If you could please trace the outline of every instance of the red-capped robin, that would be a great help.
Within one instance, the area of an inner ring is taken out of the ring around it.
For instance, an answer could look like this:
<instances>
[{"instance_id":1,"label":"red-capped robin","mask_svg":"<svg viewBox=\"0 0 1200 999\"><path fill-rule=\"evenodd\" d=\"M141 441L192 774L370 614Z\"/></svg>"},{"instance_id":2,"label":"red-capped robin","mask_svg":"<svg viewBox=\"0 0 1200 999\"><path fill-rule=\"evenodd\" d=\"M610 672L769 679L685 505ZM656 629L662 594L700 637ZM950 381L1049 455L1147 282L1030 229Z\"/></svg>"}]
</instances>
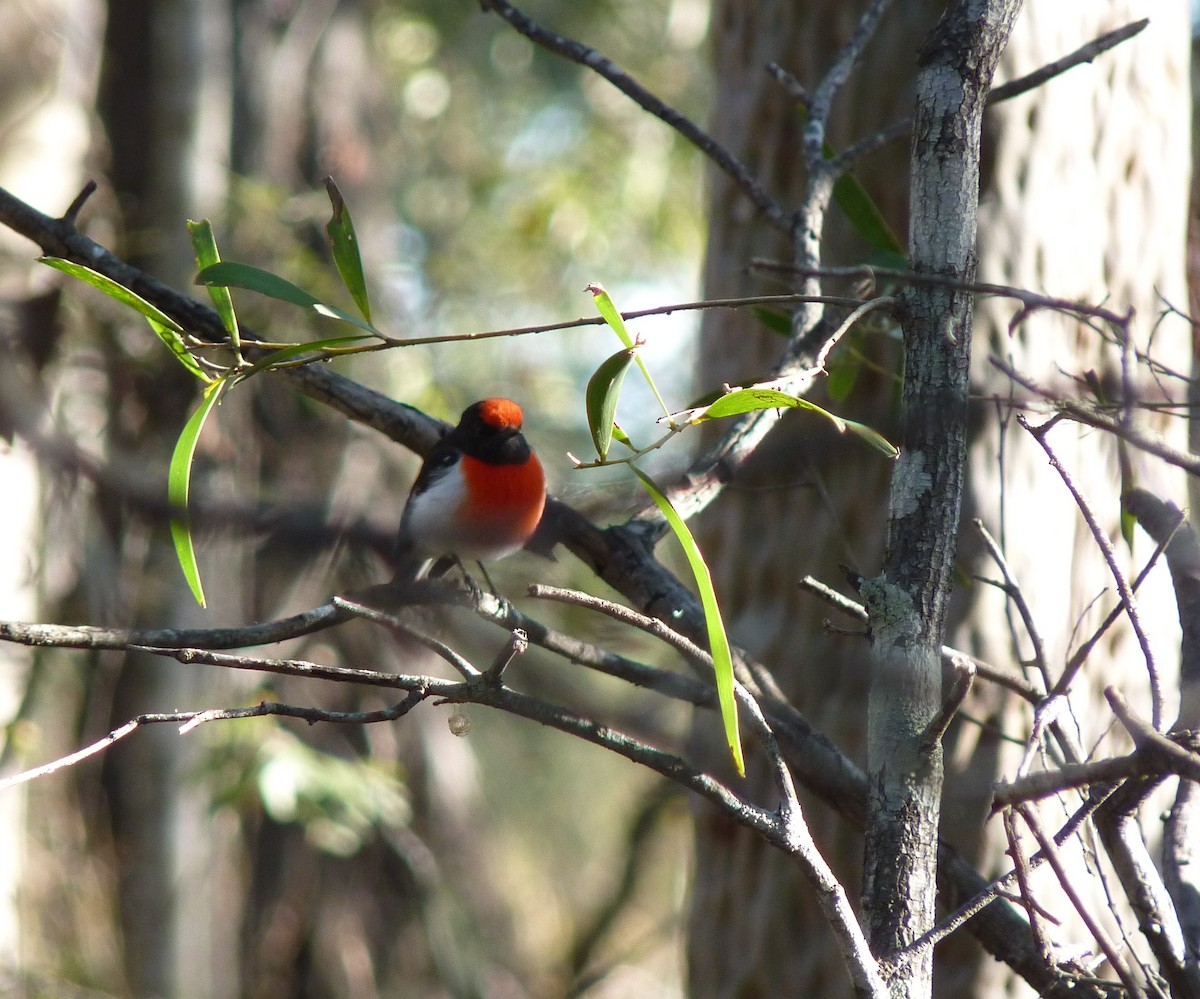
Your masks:
<instances>
[{"instance_id":1,"label":"red-capped robin","mask_svg":"<svg viewBox=\"0 0 1200 999\"><path fill-rule=\"evenodd\" d=\"M461 561L493 561L522 549L539 524L545 503L545 481L542 465L522 433L523 414L519 404L504 398L488 398L472 404L463 412L460 420L428 453L410 492L401 520L397 548L397 583L425 577L434 561L448 556Z\"/></svg>"}]
</instances>

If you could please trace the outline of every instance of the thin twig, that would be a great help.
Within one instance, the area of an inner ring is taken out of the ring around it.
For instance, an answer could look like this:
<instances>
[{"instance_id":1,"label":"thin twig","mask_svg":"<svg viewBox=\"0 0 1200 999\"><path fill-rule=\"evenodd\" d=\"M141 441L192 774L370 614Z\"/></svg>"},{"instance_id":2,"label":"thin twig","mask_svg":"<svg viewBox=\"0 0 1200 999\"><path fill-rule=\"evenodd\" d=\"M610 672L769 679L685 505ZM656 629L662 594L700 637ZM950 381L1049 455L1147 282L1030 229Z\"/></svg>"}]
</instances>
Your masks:
<instances>
[{"instance_id":1,"label":"thin twig","mask_svg":"<svg viewBox=\"0 0 1200 999\"><path fill-rule=\"evenodd\" d=\"M1172 771L1190 780L1200 782L1200 754L1188 750L1165 736L1138 717L1122 694L1112 686L1105 688L1104 694L1115 714L1140 751L1150 752ZM1160 766L1158 773L1165 768Z\"/></svg>"},{"instance_id":2,"label":"thin twig","mask_svg":"<svg viewBox=\"0 0 1200 999\"><path fill-rule=\"evenodd\" d=\"M1032 808L1025 805L1020 805L1015 808L1039 843L1046 860L1054 871L1063 890L1131 996L1138 997L1144 995L1121 956L1119 952L1094 916L1090 907L1080 896L1073 885L1070 875L1059 855L1057 845L1052 837L1046 834Z\"/></svg>"},{"instance_id":3,"label":"thin twig","mask_svg":"<svg viewBox=\"0 0 1200 999\"><path fill-rule=\"evenodd\" d=\"M1004 579L1004 591L1017 607L1034 652L1034 663L1042 678L1045 690L1049 690L1052 686L1043 642L1030 608L1000 546L990 533L980 518L974 518L973 523L992 559L999 569Z\"/></svg>"},{"instance_id":4,"label":"thin twig","mask_svg":"<svg viewBox=\"0 0 1200 999\"><path fill-rule=\"evenodd\" d=\"M1069 54L1026 75L990 89L987 99L988 106L1017 97L1043 85L1051 79L1078 65L1091 62L1099 55L1141 32L1149 23L1149 19L1143 19L1102 35ZM833 161L840 172L846 172L867 154L909 134L912 127L912 117L904 117L894 121L843 150Z\"/></svg>"},{"instance_id":5,"label":"thin twig","mask_svg":"<svg viewBox=\"0 0 1200 999\"><path fill-rule=\"evenodd\" d=\"M1008 671L994 666L966 653L948 646L942 646L941 653L943 662L950 666L955 659L968 660L977 676L1010 690L1032 704L1037 704L1044 695L1020 677ZM862 604L840 593L810 575L801 578L798 585L838 609L864 623L868 621L867 611ZM862 633L854 632L856 636Z\"/></svg>"},{"instance_id":6,"label":"thin twig","mask_svg":"<svg viewBox=\"0 0 1200 999\"><path fill-rule=\"evenodd\" d=\"M527 652L529 645L528 635L522 629L514 629L509 634L509 638L505 645L498 653L493 662L485 672L483 676L490 682L496 683L500 682L503 672L512 662L515 658Z\"/></svg>"},{"instance_id":7,"label":"thin twig","mask_svg":"<svg viewBox=\"0 0 1200 999\"><path fill-rule=\"evenodd\" d=\"M1131 314L1120 315L1101 306L1039 294L1013 286L973 281L964 281L945 276L898 269L863 265L840 267L811 267L757 258L751 261L749 266L753 270L790 274L803 277L807 276L876 281L885 278L906 284L944 288L1017 300L1029 310L1044 309L1100 319L1120 327L1129 321Z\"/></svg>"},{"instance_id":8,"label":"thin twig","mask_svg":"<svg viewBox=\"0 0 1200 999\"><path fill-rule=\"evenodd\" d=\"M336 595L332 601L335 606L353 615L383 626L416 642L431 651L449 664L467 680L475 680L483 675L476 667L447 644L412 627L394 615L375 607Z\"/></svg>"},{"instance_id":9,"label":"thin twig","mask_svg":"<svg viewBox=\"0 0 1200 999\"><path fill-rule=\"evenodd\" d=\"M1003 824L1009 847L1007 852L1013 864L1013 871L1019 888L1018 903L1026 909L1035 941L1044 961L1050 966L1054 963L1053 951L1042 922L1043 908L1036 903L1031 881L1032 870L1021 844L1020 836L1016 826L1015 813L1009 808L1004 811Z\"/></svg>"},{"instance_id":10,"label":"thin twig","mask_svg":"<svg viewBox=\"0 0 1200 999\"><path fill-rule=\"evenodd\" d=\"M1155 728L1161 731L1164 721L1164 695L1155 658L1147 635L1142 625L1134 592L1117 562L1112 544L1068 471L1064 468L1047 439L1049 424L1035 429L1023 415L1018 414L1016 418L1019 424L1030 433L1046 453L1051 465L1057 472L1072 495L1100 550L1111 572L1119 594L1142 651L1149 680L1152 709L1152 721Z\"/></svg>"},{"instance_id":11,"label":"thin twig","mask_svg":"<svg viewBox=\"0 0 1200 999\"><path fill-rule=\"evenodd\" d=\"M950 690L944 693L939 711L926 727L920 738L921 749L926 752L930 752L939 745L946 731L964 702L973 682L976 672L973 660L969 657L952 655L949 662L954 675Z\"/></svg>"},{"instance_id":12,"label":"thin twig","mask_svg":"<svg viewBox=\"0 0 1200 999\"><path fill-rule=\"evenodd\" d=\"M645 110L675 130L729 176L772 225L786 231L791 221L783 208L763 187L746 166L727 149L692 121L642 86L626 72L599 52L581 43L550 31L505 0L481 0L481 6L495 13L532 42L564 58L590 69L609 82Z\"/></svg>"},{"instance_id":13,"label":"thin twig","mask_svg":"<svg viewBox=\"0 0 1200 999\"><path fill-rule=\"evenodd\" d=\"M1059 392L1018 371L1006 361L993 355L989 357L989 363L1022 387L1048 401L1066 418L1108 432L1142 450L1182 469L1192 475L1200 475L1200 456L1171 446L1159 435L1136 426L1128 427L1096 405L1078 399L1062 398Z\"/></svg>"},{"instance_id":14,"label":"thin twig","mask_svg":"<svg viewBox=\"0 0 1200 999\"><path fill-rule=\"evenodd\" d=\"M1098 56L1140 33L1151 23L1148 18L1130 23L1101 35L1073 52L1026 75L992 89L988 98L989 105L1016 97L1044 85L1047 81L1079 65L1091 62Z\"/></svg>"},{"instance_id":15,"label":"thin twig","mask_svg":"<svg viewBox=\"0 0 1200 999\"><path fill-rule=\"evenodd\" d=\"M672 646L688 660L711 671L713 664L711 655L690 639L671 628L659 619L642 614L620 604L579 591L535 583L528 588L529 595L537 599L546 599L581 607L601 613L646 632Z\"/></svg>"},{"instance_id":16,"label":"thin twig","mask_svg":"<svg viewBox=\"0 0 1200 999\"><path fill-rule=\"evenodd\" d=\"M146 725L180 723L179 735L186 735L201 724L221 720L237 720L256 717L279 716L302 719L312 724L319 721L339 723L365 724L398 719L423 700L424 693L414 689L404 700L389 708L367 712L340 712L265 701L252 707L140 714L88 746L51 762L0 780L0 792L18 784L42 777L76 764L105 750Z\"/></svg>"},{"instance_id":17,"label":"thin twig","mask_svg":"<svg viewBox=\"0 0 1200 999\"><path fill-rule=\"evenodd\" d=\"M1005 895L1005 890L1017 880L1016 870L1011 870L990 882L972 897L946 916L934 927L919 937L892 958L897 960L903 955L933 946L956 931L990 905ZM1093 793L1068 819L1054 835L1054 841L1060 845L1075 834L1113 792L1117 785L1104 789L1093 789ZM1028 860L1031 868L1035 868L1045 861L1044 853L1040 851Z\"/></svg>"},{"instance_id":18,"label":"thin twig","mask_svg":"<svg viewBox=\"0 0 1200 999\"><path fill-rule=\"evenodd\" d=\"M813 91L809 102L803 140L806 164L811 172L815 166L831 163L825 157L826 124L834 100L858 63L892 0L874 0L860 17L851 38L845 43L832 64Z\"/></svg>"}]
</instances>

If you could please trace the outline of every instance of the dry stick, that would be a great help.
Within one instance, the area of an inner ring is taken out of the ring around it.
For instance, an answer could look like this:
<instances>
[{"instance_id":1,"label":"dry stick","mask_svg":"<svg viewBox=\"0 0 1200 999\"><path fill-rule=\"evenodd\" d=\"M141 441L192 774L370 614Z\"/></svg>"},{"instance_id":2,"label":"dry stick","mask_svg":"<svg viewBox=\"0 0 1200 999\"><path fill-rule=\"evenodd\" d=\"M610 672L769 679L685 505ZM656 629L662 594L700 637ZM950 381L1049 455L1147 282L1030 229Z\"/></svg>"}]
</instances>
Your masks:
<instances>
[{"instance_id":1,"label":"dry stick","mask_svg":"<svg viewBox=\"0 0 1200 999\"><path fill-rule=\"evenodd\" d=\"M778 742L757 701L739 684L734 684L737 690L746 695L739 700L759 731L772 765L781 795L778 817L789 853L801 868L816 891L817 902L831 928L857 994L870 996L874 999L887 999L889 991L881 975L880 965L873 955L856 913L842 885L822 855L805 820L792 778Z\"/></svg>"},{"instance_id":2,"label":"dry stick","mask_svg":"<svg viewBox=\"0 0 1200 999\"><path fill-rule=\"evenodd\" d=\"M914 953L924 948L933 946L956 931L998 898L1008 897L1004 890L1018 878L1015 869L994 879L983 889L946 916L935 926L915 940L885 963L885 971L891 960L900 961L905 954ZM1077 833L1080 828L1116 789L1117 784L1096 792L1075 811L1055 834L1054 841L1060 845ZM1035 868L1045 861L1044 851L1040 851L1029 860L1031 868Z\"/></svg>"},{"instance_id":3,"label":"dry stick","mask_svg":"<svg viewBox=\"0 0 1200 999\"><path fill-rule=\"evenodd\" d=\"M1114 686L1105 688L1104 694L1114 712L1140 751L1149 750L1178 775L1200 783L1200 754L1188 750L1166 737L1137 717L1125 698Z\"/></svg>"},{"instance_id":4,"label":"dry stick","mask_svg":"<svg viewBox=\"0 0 1200 999\"><path fill-rule=\"evenodd\" d=\"M1200 456L1171 446L1158 434L1136 427L1125 427L1121 421L1110 416L1100 407L1077 399L1061 398L1058 392L1023 374L1001 358L990 356L989 363L1025 389L1052 403L1063 417L1095 428L1108 431L1120 439L1193 475L1200 475Z\"/></svg>"},{"instance_id":5,"label":"dry stick","mask_svg":"<svg viewBox=\"0 0 1200 999\"><path fill-rule=\"evenodd\" d=\"M973 523L983 542L990 556L999 569L1004 580L1004 592L1015 603L1034 651L1034 663L1043 680L1045 690L1049 690L1052 686L1045 654L1045 647L1030 608L1000 546L990 533L980 518L974 518Z\"/></svg>"},{"instance_id":6,"label":"dry stick","mask_svg":"<svg viewBox=\"0 0 1200 999\"><path fill-rule=\"evenodd\" d=\"M272 715L297 718L313 723L319 721L364 724L396 719L404 715L423 699L424 693L414 689L405 700L390 708L369 712L337 712L272 702L263 702L253 707L224 709L208 709L200 711L140 714L90 745L56 760L0 780L0 792L18 784L42 777L71 766L105 750L144 726L151 724L182 723L178 734L185 735L201 724L218 720L235 720Z\"/></svg>"},{"instance_id":7,"label":"dry stick","mask_svg":"<svg viewBox=\"0 0 1200 999\"><path fill-rule=\"evenodd\" d=\"M830 163L830 172L837 174L844 172L844 168L834 167L825 156L825 135L826 123L834 100L854 69L861 60L865 49L893 0L875 0L859 19L854 32L814 90L808 102L808 111L803 137L803 146L806 162L811 172L815 165Z\"/></svg>"},{"instance_id":8,"label":"dry stick","mask_svg":"<svg viewBox=\"0 0 1200 999\"><path fill-rule=\"evenodd\" d=\"M1153 726L1160 731L1163 725L1164 696L1156 663L1149 641L1141 622L1134 593L1119 566L1112 546L1084 497L1048 442L1047 435L1053 421L1035 429L1021 413L1016 418L1019 424L1030 433L1046 453L1052 467L1056 470L1073 497L1110 569L1125 609L1142 650L1150 683Z\"/></svg>"},{"instance_id":9,"label":"dry stick","mask_svg":"<svg viewBox=\"0 0 1200 999\"><path fill-rule=\"evenodd\" d=\"M1046 860L1053 870L1063 890L1131 996L1138 997L1144 995L1144 991L1138 985L1117 949L1093 915L1089 907L1076 890L1058 852L1054 839L1046 834L1032 808L1019 804L1016 809L1039 843Z\"/></svg>"},{"instance_id":10,"label":"dry stick","mask_svg":"<svg viewBox=\"0 0 1200 999\"><path fill-rule=\"evenodd\" d=\"M987 98L988 106L1014 98L1042 86L1051 79L1078 65L1092 62L1097 56L1140 33L1149 23L1149 19L1142 19L1101 35L1073 52L1026 75L991 89ZM864 156L911 133L912 118L906 117L897 120L843 150L834 160L841 172L847 171ZM796 96L789 83L789 93Z\"/></svg>"},{"instance_id":11,"label":"dry stick","mask_svg":"<svg viewBox=\"0 0 1200 999\"><path fill-rule=\"evenodd\" d=\"M1017 694L1032 704L1037 704L1044 695L1018 676L1008 671L994 666L966 653L948 646L943 646L941 653L943 660L952 665L955 659L969 662L977 675ZM867 622L867 611L861 604L842 594L809 575L801 578L798 585L835 607L862 622Z\"/></svg>"},{"instance_id":12,"label":"dry stick","mask_svg":"<svg viewBox=\"0 0 1200 999\"><path fill-rule=\"evenodd\" d=\"M791 775L773 731L756 700L740 682L735 681L735 692L742 707L752 719L771 762L780 796L777 815L788 853L796 860L816 890L818 902L834 933L856 989L881 999L885 999L888 993L855 912L843 888L821 854L807 826ZM712 670L711 656L684 636L675 632L658 619L639 614L619 604L578 591L538 584L529 587L529 594L536 598L553 600L592 610L637 628L666 642L689 659Z\"/></svg>"},{"instance_id":13,"label":"dry stick","mask_svg":"<svg viewBox=\"0 0 1200 999\"><path fill-rule=\"evenodd\" d=\"M824 277L874 281L885 278L904 284L935 287L1006 298L1020 302L1028 310L1048 310L1103 320L1118 328L1127 323L1131 314L1120 315L1104 307L1037 293L1013 286L975 281L965 281L941 275L915 272L910 270L864 265L829 267L802 266L756 257L749 264L751 270L790 274L802 277Z\"/></svg>"},{"instance_id":14,"label":"dry stick","mask_svg":"<svg viewBox=\"0 0 1200 999\"><path fill-rule=\"evenodd\" d=\"M1053 770L1040 771L1008 781L997 782L993 786L994 807L1013 805L1048 797L1069 790L1121 781L1131 778L1162 774L1163 760L1151 753L1136 751L1125 756L1065 765ZM1200 758L1193 765L1200 769Z\"/></svg>"},{"instance_id":15,"label":"dry stick","mask_svg":"<svg viewBox=\"0 0 1200 999\"><path fill-rule=\"evenodd\" d=\"M1122 614L1125 608L1123 603L1118 603L1109 613L1096 630L1076 651L1068 661L1061 677L1050 694L1065 694L1097 643ZM1133 590L1137 591L1166 549L1170 538L1159 542L1132 584Z\"/></svg>"},{"instance_id":16,"label":"dry stick","mask_svg":"<svg viewBox=\"0 0 1200 999\"><path fill-rule=\"evenodd\" d=\"M468 681L477 679L483 675L475 666L444 642L422 633L401 620L395 615L374 607L346 598L336 596L331 600L334 605L350 614L383 626L416 642L444 660Z\"/></svg>"},{"instance_id":17,"label":"dry stick","mask_svg":"<svg viewBox=\"0 0 1200 999\"><path fill-rule=\"evenodd\" d=\"M1013 810L1009 807L1003 813L1003 825L1009 845L1008 854L1013 862L1013 869L1019 889L1018 896L1021 905L1026 909L1033 935L1044 961L1050 966L1054 963L1052 948L1046 934L1041 917L1043 911L1040 905L1036 904L1030 881L1032 871L1028 860L1022 848Z\"/></svg>"},{"instance_id":18,"label":"dry stick","mask_svg":"<svg viewBox=\"0 0 1200 999\"><path fill-rule=\"evenodd\" d=\"M1135 489L1126 494L1125 505L1151 537L1165 547L1166 559L1173 581L1182 631L1180 673L1181 697L1180 713L1172 729L1193 729L1200 725L1200 626L1200 540L1183 510L1145 490ZM1184 974L1200 982L1200 781L1181 780L1163 830L1162 861L1163 880L1177 912L1185 947ZM1200 733L1191 732L1190 747L1200 752ZM1192 990L1200 995L1200 983Z\"/></svg>"},{"instance_id":19,"label":"dry stick","mask_svg":"<svg viewBox=\"0 0 1200 999\"><path fill-rule=\"evenodd\" d=\"M728 175L774 226L785 231L790 230L790 219L784 209L762 186L747 167L727 149L692 121L642 86L621 68L599 52L581 43L550 31L505 0L481 0L481 6L495 13L532 42L570 61L583 65L608 81L642 108L674 129Z\"/></svg>"}]
</instances>

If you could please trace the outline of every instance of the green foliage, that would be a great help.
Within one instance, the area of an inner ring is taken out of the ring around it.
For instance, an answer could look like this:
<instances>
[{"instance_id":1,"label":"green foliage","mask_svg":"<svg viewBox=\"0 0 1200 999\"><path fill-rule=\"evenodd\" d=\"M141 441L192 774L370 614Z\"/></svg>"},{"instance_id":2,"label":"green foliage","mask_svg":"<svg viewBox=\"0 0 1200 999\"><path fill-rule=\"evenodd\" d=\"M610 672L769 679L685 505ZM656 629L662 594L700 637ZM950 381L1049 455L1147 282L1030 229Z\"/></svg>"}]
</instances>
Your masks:
<instances>
[{"instance_id":1,"label":"green foliage","mask_svg":"<svg viewBox=\"0 0 1200 999\"><path fill-rule=\"evenodd\" d=\"M208 219L197 221L188 221L187 226L192 239L193 250L199 268L203 269L221 262L211 223ZM210 298L228 333L235 353L240 361L241 352L240 331L231 295L227 287L212 284L208 289Z\"/></svg>"},{"instance_id":2,"label":"green foliage","mask_svg":"<svg viewBox=\"0 0 1200 999\"><path fill-rule=\"evenodd\" d=\"M827 419L842 433L850 432L888 457L893 459L899 456L899 450L875 430L855 421L844 419L805 399L772 388L760 386L756 387L734 389L722 395L709 405L673 415L687 424L696 424L710 420L745 414L763 409L795 408L813 412Z\"/></svg>"},{"instance_id":3,"label":"green foliage","mask_svg":"<svg viewBox=\"0 0 1200 999\"><path fill-rule=\"evenodd\" d=\"M339 758L310 747L281 728L276 728L257 755L256 786L266 813L278 823L299 823L309 841L317 848L340 857L356 853L375 832L405 827L411 817L407 788L391 774L367 761Z\"/></svg>"},{"instance_id":4,"label":"green foliage","mask_svg":"<svg viewBox=\"0 0 1200 999\"><path fill-rule=\"evenodd\" d=\"M601 461L606 461L614 434L617 429L615 414L621 387L627 372L636 355L636 349L624 348L606 359L596 370L588 382L585 395L587 417L596 451Z\"/></svg>"},{"instance_id":5,"label":"green foliage","mask_svg":"<svg viewBox=\"0 0 1200 999\"><path fill-rule=\"evenodd\" d=\"M628 332L623 318L605 289L597 283L590 283L587 290L592 293L598 310L609 326L617 335L626 349L632 353L649 387L665 413L669 415L669 410L658 389L643 359L637 354L635 341ZM617 401L613 398L613 411Z\"/></svg>"},{"instance_id":6,"label":"green foliage","mask_svg":"<svg viewBox=\"0 0 1200 999\"><path fill-rule=\"evenodd\" d=\"M654 481L636 466L631 465L641 483L663 514L683 549L696 582L699 596L703 607L719 702L725 734L737 772L745 776L745 764L741 746L737 706L735 698L732 654L710 573L701 551L686 523Z\"/></svg>"},{"instance_id":7,"label":"green foliage","mask_svg":"<svg viewBox=\"0 0 1200 999\"><path fill-rule=\"evenodd\" d=\"M52 257L41 257L40 262L83 281L145 317L158 337L180 363L202 381L211 381L192 356L183 337L184 330L177 322L140 296L109 278L87 267L64 259Z\"/></svg>"},{"instance_id":8,"label":"green foliage","mask_svg":"<svg viewBox=\"0 0 1200 999\"><path fill-rule=\"evenodd\" d=\"M851 173L845 173L834 184L833 199L858 233L863 237L874 252L883 255L882 259L889 260L886 266L907 270L908 263L903 246L874 201L859 181ZM832 158L832 149L826 145L826 158Z\"/></svg>"},{"instance_id":9,"label":"green foliage","mask_svg":"<svg viewBox=\"0 0 1200 999\"><path fill-rule=\"evenodd\" d=\"M254 802L276 823L300 826L313 847L342 858L354 854L376 836L407 827L412 816L408 787L393 768L375 761L330 754L305 743L274 718L260 718L211 729L212 751L209 764L221 774L215 783L226 790L218 805L238 808Z\"/></svg>"},{"instance_id":10,"label":"green foliage","mask_svg":"<svg viewBox=\"0 0 1200 999\"><path fill-rule=\"evenodd\" d=\"M677 429L645 363L637 355L637 347L612 299L599 284L588 285L600 313L624 345L624 349L606 359L588 383L587 414L600 464L606 463L611 439L616 436L636 453L626 460L643 487L658 507L682 548L692 571L704 612L710 651L713 661L715 680L725 733L732 757L739 774L745 773L734 687L732 654L710 573L701 551L686 522L656 483L633 462L641 454L615 424L614 417L624 376L631 362L636 359L647 382L664 411L672 433Z\"/></svg>"},{"instance_id":11,"label":"green foliage","mask_svg":"<svg viewBox=\"0 0 1200 999\"><path fill-rule=\"evenodd\" d=\"M206 386L201 404L194 412L183 429L176 443L169 466L168 479L168 498L173 511L181 511L171 517L170 530L180 567L198 604L204 608L206 602L197 562L187 513L192 465L197 443L205 422L229 383L223 379Z\"/></svg>"},{"instance_id":12,"label":"green foliage","mask_svg":"<svg viewBox=\"0 0 1200 999\"><path fill-rule=\"evenodd\" d=\"M361 312L369 327L371 323L371 312L363 265L352 219L344 200L332 177L326 177L324 181L334 211L326 227L335 264L343 283Z\"/></svg>"},{"instance_id":13,"label":"green foliage","mask_svg":"<svg viewBox=\"0 0 1200 999\"><path fill-rule=\"evenodd\" d=\"M228 261L224 261L203 268L197 275L195 283L206 286L235 287L253 291L274 299L311 310L322 316L335 319L358 327L372 334L379 335L377 330L368 322L341 309L327 304L313 294L302 289L276 274L251 265Z\"/></svg>"}]
</instances>

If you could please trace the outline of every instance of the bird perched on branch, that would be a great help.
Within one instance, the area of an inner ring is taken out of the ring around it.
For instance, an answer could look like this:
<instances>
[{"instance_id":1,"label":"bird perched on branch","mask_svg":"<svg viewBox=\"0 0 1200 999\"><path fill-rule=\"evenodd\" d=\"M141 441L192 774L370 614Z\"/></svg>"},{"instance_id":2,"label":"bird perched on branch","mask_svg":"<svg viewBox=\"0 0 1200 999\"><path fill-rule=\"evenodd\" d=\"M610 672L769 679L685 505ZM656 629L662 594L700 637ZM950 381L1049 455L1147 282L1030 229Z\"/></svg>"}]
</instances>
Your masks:
<instances>
[{"instance_id":1,"label":"bird perched on branch","mask_svg":"<svg viewBox=\"0 0 1200 999\"><path fill-rule=\"evenodd\" d=\"M488 398L470 405L457 423L427 455L410 492L401 521L398 540L396 582L410 582L426 577L435 562L443 559L493 561L521 549L537 529L546 502L545 481L541 464L522 432L523 414L519 405L507 398Z\"/></svg>"}]
</instances>

